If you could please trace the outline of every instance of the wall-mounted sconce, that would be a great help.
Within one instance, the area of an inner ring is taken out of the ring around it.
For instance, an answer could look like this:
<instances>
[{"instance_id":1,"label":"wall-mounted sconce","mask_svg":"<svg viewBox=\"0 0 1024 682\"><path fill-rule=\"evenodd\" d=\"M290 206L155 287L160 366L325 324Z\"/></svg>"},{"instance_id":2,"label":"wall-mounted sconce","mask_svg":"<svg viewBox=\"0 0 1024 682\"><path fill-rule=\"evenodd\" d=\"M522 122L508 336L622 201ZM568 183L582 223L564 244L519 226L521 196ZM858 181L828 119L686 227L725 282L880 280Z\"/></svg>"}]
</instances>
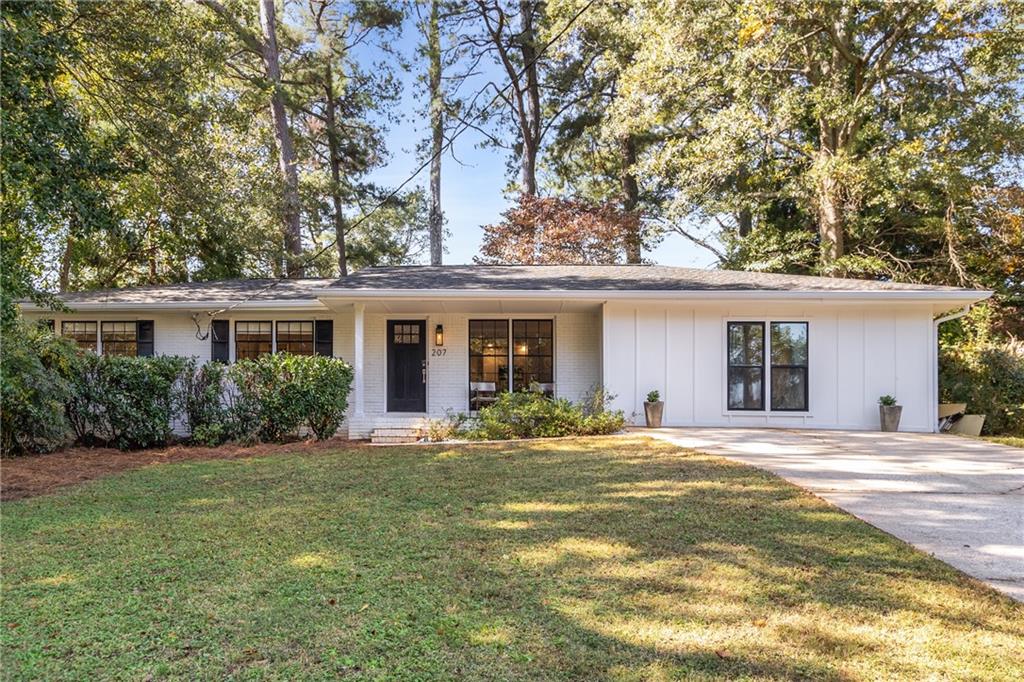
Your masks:
<instances>
[{"instance_id":1,"label":"wall-mounted sconce","mask_svg":"<svg viewBox=\"0 0 1024 682\"><path fill-rule=\"evenodd\" d=\"M444 344L444 334L443 325L437 324L435 331L435 346L442 347Z\"/></svg>"}]
</instances>

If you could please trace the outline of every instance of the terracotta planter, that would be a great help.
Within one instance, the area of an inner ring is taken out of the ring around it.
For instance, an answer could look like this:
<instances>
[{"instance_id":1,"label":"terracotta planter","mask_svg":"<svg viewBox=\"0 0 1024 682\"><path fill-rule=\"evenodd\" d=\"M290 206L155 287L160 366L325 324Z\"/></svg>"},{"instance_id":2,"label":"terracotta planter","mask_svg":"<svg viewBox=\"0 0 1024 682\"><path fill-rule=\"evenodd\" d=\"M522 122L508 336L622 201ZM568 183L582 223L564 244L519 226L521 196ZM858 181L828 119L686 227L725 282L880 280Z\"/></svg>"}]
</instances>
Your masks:
<instances>
[{"instance_id":1,"label":"terracotta planter","mask_svg":"<svg viewBox=\"0 0 1024 682\"><path fill-rule=\"evenodd\" d=\"M886 432L897 432L901 416L902 406L896 405L894 406L879 406L879 413L880 417L881 431Z\"/></svg>"},{"instance_id":2,"label":"terracotta planter","mask_svg":"<svg viewBox=\"0 0 1024 682\"><path fill-rule=\"evenodd\" d=\"M662 423L662 418L664 406L664 401L659 401L657 402L645 402L644 405L645 410L646 426L650 428L660 428Z\"/></svg>"}]
</instances>

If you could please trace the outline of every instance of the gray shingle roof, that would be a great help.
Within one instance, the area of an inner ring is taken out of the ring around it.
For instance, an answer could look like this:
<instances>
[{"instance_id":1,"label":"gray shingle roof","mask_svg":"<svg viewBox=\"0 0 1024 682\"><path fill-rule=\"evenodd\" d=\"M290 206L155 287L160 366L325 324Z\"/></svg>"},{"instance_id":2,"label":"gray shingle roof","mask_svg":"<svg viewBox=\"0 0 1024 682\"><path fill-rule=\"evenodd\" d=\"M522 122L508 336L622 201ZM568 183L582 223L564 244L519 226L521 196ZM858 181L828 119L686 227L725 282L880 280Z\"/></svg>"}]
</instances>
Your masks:
<instances>
[{"instance_id":1,"label":"gray shingle roof","mask_svg":"<svg viewBox=\"0 0 1024 682\"><path fill-rule=\"evenodd\" d=\"M551 291L796 291L905 291L963 291L959 288L867 280L833 278L649 265L612 265L596 266L576 265L558 266L515 265L503 266L460 265L456 266L407 266L367 268L332 283L330 288L362 291L378 289L438 290Z\"/></svg>"},{"instance_id":2,"label":"gray shingle roof","mask_svg":"<svg viewBox=\"0 0 1024 682\"><path fill-rule=\"evenodd\" d=\"M523 291L612 291L665 292L677 291L880 292L963 292L967 290L950 287L863 280L643 265L587 266L498 266L455 265L451 266L406 266L366 268L342 279L242 279L75 292L59 295L67 304L109 304L121 306L156 304L166 305L216 302L313 301L330 289L332 294L361 293L384 290Z\"/></svg>"},{"instance_id":3,"label":"gray shingle roof","mask_svg":"<svg viewBox=\"0 0 1024 682\"><path fill-rule=\"evenodd\" d=\"M319 290L332 283L332 279L236 279L229 280L144 286L118 289L90 290L62 294L58 297L68 304L87 303L145 304L150 303L231 302L243 300L315 300Z\"/></svg>"}]
</instances>

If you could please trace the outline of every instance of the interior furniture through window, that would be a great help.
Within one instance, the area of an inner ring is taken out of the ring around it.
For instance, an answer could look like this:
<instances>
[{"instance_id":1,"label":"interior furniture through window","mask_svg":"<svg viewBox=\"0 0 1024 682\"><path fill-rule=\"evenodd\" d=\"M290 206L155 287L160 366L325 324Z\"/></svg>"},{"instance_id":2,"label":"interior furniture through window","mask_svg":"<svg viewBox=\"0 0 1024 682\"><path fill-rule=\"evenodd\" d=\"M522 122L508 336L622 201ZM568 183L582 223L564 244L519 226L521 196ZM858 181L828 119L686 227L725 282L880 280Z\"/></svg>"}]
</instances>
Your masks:
<instances>
[{"instance_id":1,"label":"interior furniture through window","mask_svg":"<svg viewBox=\"0 0 1024 682\"><path fill-rule=\"evenodd\" d=\"M476 410L484 397L492 398L495 394L509 390L509 332L508 319L469 320L469 359L470 409ZM490 386L486 391L480 386L484 384Z\"/></svg>"},{"instance_id":2,"label":"interior furniture through window","mask_svg":"<svg viewBox=\"0 0 1024 682\"><path fill-rule=\"evenodd\" d=\"M763 410L765 393L764 378L764 322L729 322L727 326L727 404L729 410Z\"/></svg>"},{"instance_id":3,"label":"interior furniture through window","mask_svg":"<svg viewBox=\"0 0 1024 682\"><path fill-rule=\"evenodd\" d=\"M550 396L554 394L553 371L553 320L512 320L513 336L513 390L524 391L533 388Z\"/></svg>"},{"instance_id":4,"label":"interior furniture through window","mask_svg":"<svg viewBox=\"0 0 1024 682\"><path fill-rule=\"evenodd\" d=\"M272 331L272 323L268 321L237 321L235 325L235 337L236 359L253 359L273 352Z\"/></svg>"},{"instance_id":5,"label":"interior furniture through window","mask_svg":"<svg viewBox=\"0 0 1024 682\"><path fill-rule=\"evenodd\" d=\"M286 352L296 355L314 355L314 321L278 321L277 326L277 352Z\"/></svg>"},{"instance_id":6,"label":"interior furniture through window","mask_svg":"<svg viewBox=\"0 0 1024 682\"><path fill-rule=\"evenodd\" d=\"M771 410L776 411L807 411L808 404L808 322L772 322L770 326L771 381L770 392Z\"/></svg>"},{"instance_id":7,"label":"interior furniture through window","mask_svg":"<svg viewBox=\"0 0 1024 682\"><path fill-rule=\"evenodd\" d=\"M93 321L86 322L82 321L63 321L61 327L62 336L72 339L76 343L79 348L96 352L98 347L98 326L97 322Z\"/></svg>"}]
</instances>

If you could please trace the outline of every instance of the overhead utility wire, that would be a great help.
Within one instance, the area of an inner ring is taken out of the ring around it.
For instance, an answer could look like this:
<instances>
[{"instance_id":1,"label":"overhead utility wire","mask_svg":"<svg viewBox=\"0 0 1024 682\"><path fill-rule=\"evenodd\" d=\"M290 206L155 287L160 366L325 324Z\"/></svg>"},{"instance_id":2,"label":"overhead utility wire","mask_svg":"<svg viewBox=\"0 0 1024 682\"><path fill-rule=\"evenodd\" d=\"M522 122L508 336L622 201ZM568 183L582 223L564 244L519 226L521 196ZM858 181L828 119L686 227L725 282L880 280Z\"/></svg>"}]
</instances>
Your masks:
<instances>
[{"instance_id":1,"label":"overhead utility wire","mask_svg":"<svg viewBox=\"0 0 1024 682\"><path fill-rule=\"evenodd\" d=\"M514 79L509 81L505 86L497 90L489 102L466 121L450 136L440 149L432 154L422 163L401 183L351 225L348 230L354 229L394 198L406 186L412 181L437 158L447 151L461 134L471 127L471 119L479 117L504 96L504 93L534 65L554 43L558 41L597 0L588 0L570 19L563 28L540 49L532 60L523 66ZM195 313L192 317L197 328L196 337L203 341L209 337L212 320L215 316L224 314L263 294L287 280L286 278L279 278L248 296L226 307L206 313L209 319L206 332L204 335ZM302 267L310 263L337 244L337 236L324 246L305 258ZM488 82L473 95L473 102L493 83Z\"/></svg>"}]
</instances>

